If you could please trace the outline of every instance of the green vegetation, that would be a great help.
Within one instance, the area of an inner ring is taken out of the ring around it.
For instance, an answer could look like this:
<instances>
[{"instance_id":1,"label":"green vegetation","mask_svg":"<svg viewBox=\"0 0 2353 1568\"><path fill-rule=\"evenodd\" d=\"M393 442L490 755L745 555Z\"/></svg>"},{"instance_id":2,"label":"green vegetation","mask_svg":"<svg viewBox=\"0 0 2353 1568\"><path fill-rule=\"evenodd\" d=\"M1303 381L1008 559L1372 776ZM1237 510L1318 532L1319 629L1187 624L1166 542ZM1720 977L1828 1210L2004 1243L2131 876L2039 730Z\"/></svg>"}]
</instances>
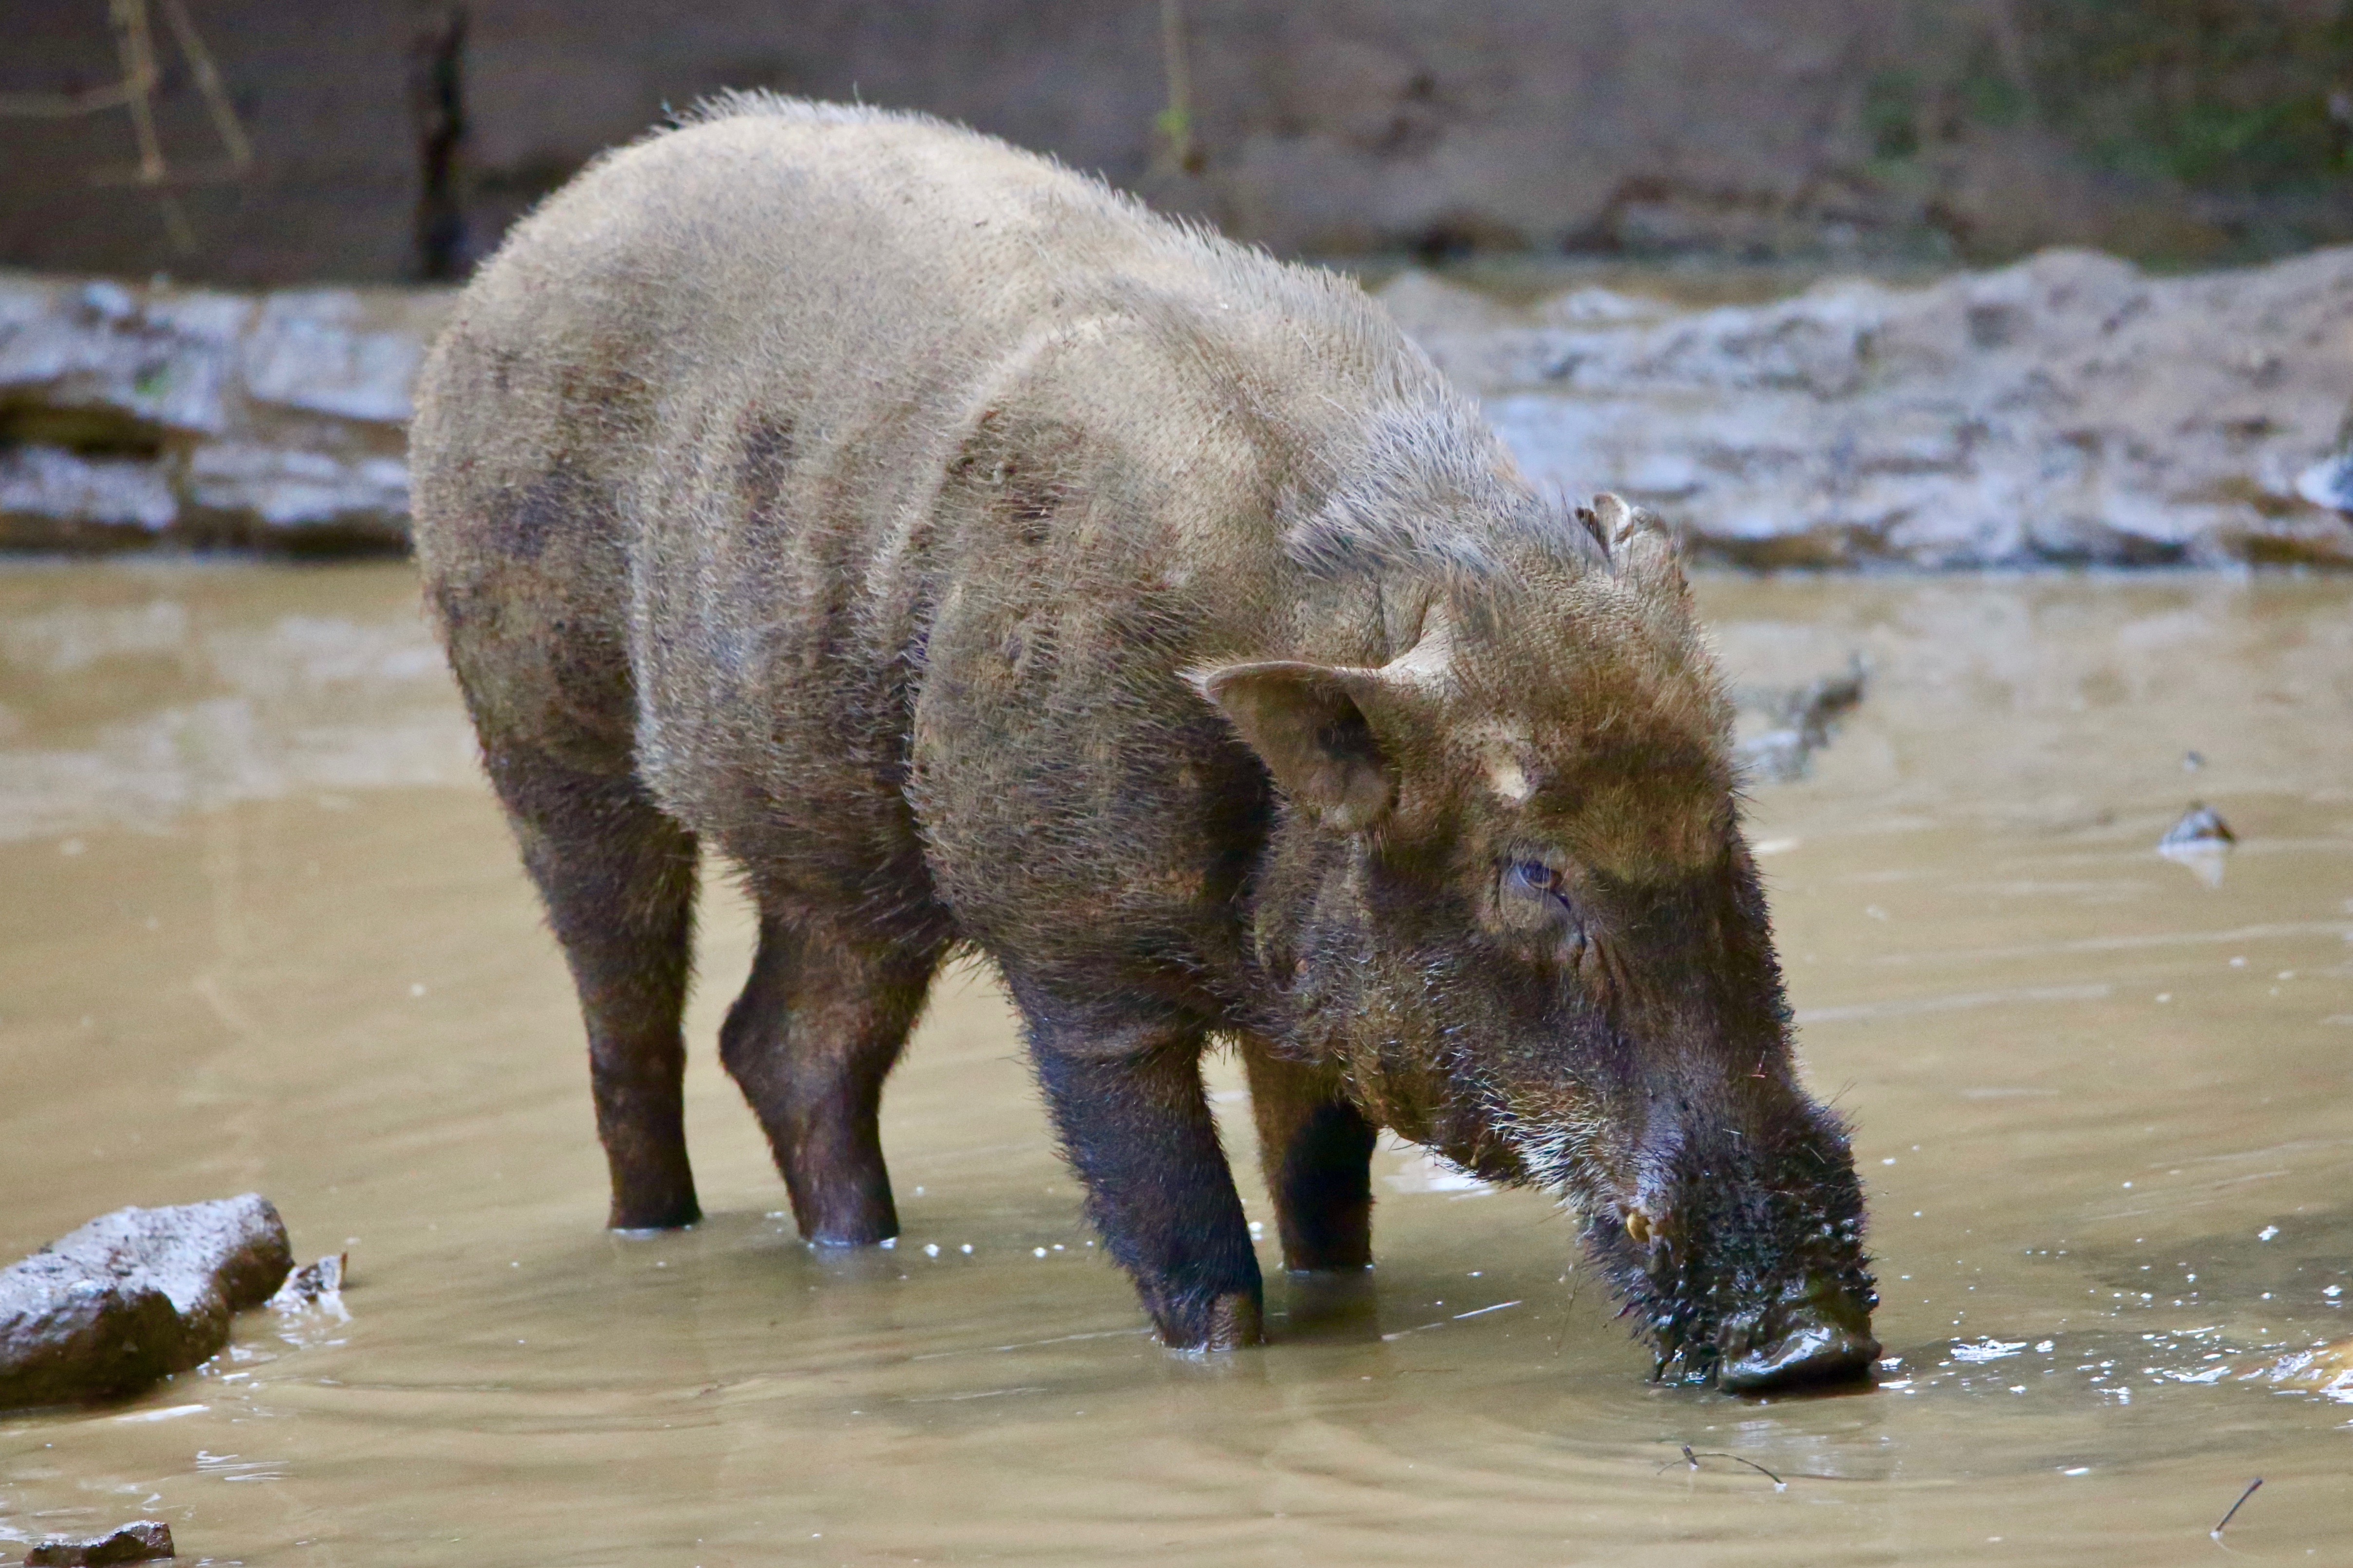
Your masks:
<instances>
[{"instance_id":1,"label":"green vegetation","mask_svg":"<svg viewBox=\"0 0 2353 1568\"><path fill-rule=\"evenodd\" d=\"M2296 0L2024 0L2016 9L2031 67L2034 104L2051 124L2106 166L2126 173L2171 177L2195 188L2273 193L2341 178L2353 170L2353 4L2320 5Z\"/></svg>"}]
</instances>

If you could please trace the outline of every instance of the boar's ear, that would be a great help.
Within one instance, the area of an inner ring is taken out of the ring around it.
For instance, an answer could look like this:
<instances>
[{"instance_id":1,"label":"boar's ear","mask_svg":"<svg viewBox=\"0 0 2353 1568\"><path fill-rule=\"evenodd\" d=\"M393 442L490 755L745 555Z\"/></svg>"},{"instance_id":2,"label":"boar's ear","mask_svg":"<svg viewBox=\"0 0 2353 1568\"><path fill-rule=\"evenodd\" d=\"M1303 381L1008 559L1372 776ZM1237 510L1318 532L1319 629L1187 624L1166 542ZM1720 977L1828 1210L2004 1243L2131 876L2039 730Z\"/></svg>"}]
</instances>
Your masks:
<instances>
[{"instance_id":1,"label":"boar's ear","mask_svg":"<svg viewBox=\"0 0 2353 1568\"><path fill-rule=\"evenodd\" d=\"M1377 672L1289 661L1231 664L1196 672L1190 678L1205 696L1220 709L1266 765L1284 793L1334 827L1352 832L1370 827L1386 816L1397 798L1396 772L1357 700L1379 685Z\"/></svg>"},{"instance_id":2,"label":"boar's ear","mask_svg":"<svg viewBox=\"0 0 2353 1568\"><path fill-rule=\"evenodd\" d=\"M1604 492L1595 497L1590 504L1577 509L1577 518L1606 550L1614 566L1639 583L1661 592L1679 605L1688 602L1688 586L1674 534L1655 512L1631 506L1615 493Z\"/></svg>"}]
</instances>

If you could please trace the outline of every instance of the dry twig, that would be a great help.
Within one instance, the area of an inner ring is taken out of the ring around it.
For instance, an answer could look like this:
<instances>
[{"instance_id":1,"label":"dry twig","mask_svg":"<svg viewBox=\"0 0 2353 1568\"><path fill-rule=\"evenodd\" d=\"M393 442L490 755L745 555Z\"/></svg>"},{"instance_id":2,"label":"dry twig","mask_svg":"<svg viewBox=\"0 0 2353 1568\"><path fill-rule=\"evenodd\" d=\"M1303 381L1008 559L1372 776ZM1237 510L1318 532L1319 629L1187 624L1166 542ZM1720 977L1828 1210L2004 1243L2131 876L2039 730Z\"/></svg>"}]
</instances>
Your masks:
<instances>
[{"instance_id":1,"label":"dry twig","mask_svg":"<svg viewBox=\"0 0 2353 1568\"><path fill-rule=\"evenodd\" d=\"M1764 1476L1775 1485L1777 1490L1786 1489L1787 1482L1778 1475L1760 1464L1737 1455L1722 1452L1694 1452L1689 1444L1681 1447L1682 1455L1689 1468L1695 1471L1700 1468L1698 1461L1704 1458L1722 1458L1744 1465ZM1667 1466L1663 1465L1659 1468L1662 1471Z\"/></svg>"},{"instance_id":2,"label":"dry twig","mask_svg":"<svg viewBox=\"0 0 2353 1568\"><path fill-rule=\"evenodd\" d=\"M2238 1499L2209 1534L2219 1542L2224 1529L2252 1495L2264 1483L2260 1477L2250 1481Z\"/></svg>"}]
</instances>

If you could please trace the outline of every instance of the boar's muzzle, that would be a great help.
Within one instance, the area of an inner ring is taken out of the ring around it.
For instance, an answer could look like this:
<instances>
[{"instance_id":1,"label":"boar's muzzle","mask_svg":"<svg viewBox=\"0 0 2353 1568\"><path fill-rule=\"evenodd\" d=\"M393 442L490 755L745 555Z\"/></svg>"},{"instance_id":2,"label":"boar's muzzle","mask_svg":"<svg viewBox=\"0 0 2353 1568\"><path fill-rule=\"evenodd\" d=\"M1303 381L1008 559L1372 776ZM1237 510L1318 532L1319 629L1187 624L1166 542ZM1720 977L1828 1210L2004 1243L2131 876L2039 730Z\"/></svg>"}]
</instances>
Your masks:
<instances>
[{"instance_id":1,"label":"boar's muzzle","mask_svg":"<svg viewBox=\"0 0 2353 1568\"><path fill-rule=\"evenodd\" d=\"M1611 1276L1641 1331L1655 1348L1660 1378L1752 1393L1856 1377L1881 1353L1870 1326L1877 1294L1862 1247L1862 1205L1850 1152L1834 1118L1794 1096L1769 1114L1743 1117L1745 1136L1711 1119L1705 1132L1687 1124L1672 1135L1672 1153L1654 1163L1645 1194L1605 1209L1588 1224L1588 1245Z\"/></svg>"},{"instance_id":2,"label":"boar's muzzle","mask_svg":"<svg viewBox=\"0 0 2353 1568\"><path fill-rule=\"evenodd\" d=\"M1703 1288L1671 1264L1650 1273L1643 1288L1630 1292L1630 1310L1650 1307L1647 1327L1659 1354L1658 1374L1664 1382L1712 1382L1727 1392L1757 1393L1850 1379L1863 1373L1883 1348L1871 1332L1871 1311L1877 1300L1858 1262L1809 1266L1780 1288L1744 1284Z\"/></svg>"},{"instance_id":3,"label":"boar's muzzle","mask_svg":"<svg viewBox=\"0 0 2353 1568\"><path fill-rule=\"evenodd\" d=\"M1789 1298L1719 1339L1718 1386L1729 1392L1756 1392L1851 1378L1862 1373L1880 1353L1881 1346L1870 1332L1869 1311L1828 1274L1816 1273Z\"/></svg>"}]
</instances>

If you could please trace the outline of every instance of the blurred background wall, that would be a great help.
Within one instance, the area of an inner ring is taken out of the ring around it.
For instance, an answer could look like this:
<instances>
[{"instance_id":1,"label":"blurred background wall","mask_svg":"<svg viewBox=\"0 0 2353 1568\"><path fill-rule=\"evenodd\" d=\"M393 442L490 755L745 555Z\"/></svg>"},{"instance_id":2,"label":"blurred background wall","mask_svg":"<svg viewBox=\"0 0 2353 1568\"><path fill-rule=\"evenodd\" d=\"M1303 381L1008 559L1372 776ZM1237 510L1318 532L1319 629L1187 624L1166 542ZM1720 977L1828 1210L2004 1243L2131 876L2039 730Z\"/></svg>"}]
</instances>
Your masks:
<instances>
[{"instance_id":1,"label":"blurred background wall","mask_svg":"<svg viewBox=\"0 0 2353 1568\"><path fill-rule=\"evenodd\" d=\"M1323 255L1514 249L1650 256L1998 260L2053 243L2089 244L2161 264L2245 260L2353 237L2353 0L175 0L221 83L211 97L164 0L0 0L0 265L249 284L455 277L584 160L718 87L753 87L930 110L1039 149L1282 252ZM124 107L93 108L123 76L119 33L143 19L154 61L153 148L143 183L136 123ZM217 120L225 102L251 156L231 159Z\"/></svg>"}]
</instances>

